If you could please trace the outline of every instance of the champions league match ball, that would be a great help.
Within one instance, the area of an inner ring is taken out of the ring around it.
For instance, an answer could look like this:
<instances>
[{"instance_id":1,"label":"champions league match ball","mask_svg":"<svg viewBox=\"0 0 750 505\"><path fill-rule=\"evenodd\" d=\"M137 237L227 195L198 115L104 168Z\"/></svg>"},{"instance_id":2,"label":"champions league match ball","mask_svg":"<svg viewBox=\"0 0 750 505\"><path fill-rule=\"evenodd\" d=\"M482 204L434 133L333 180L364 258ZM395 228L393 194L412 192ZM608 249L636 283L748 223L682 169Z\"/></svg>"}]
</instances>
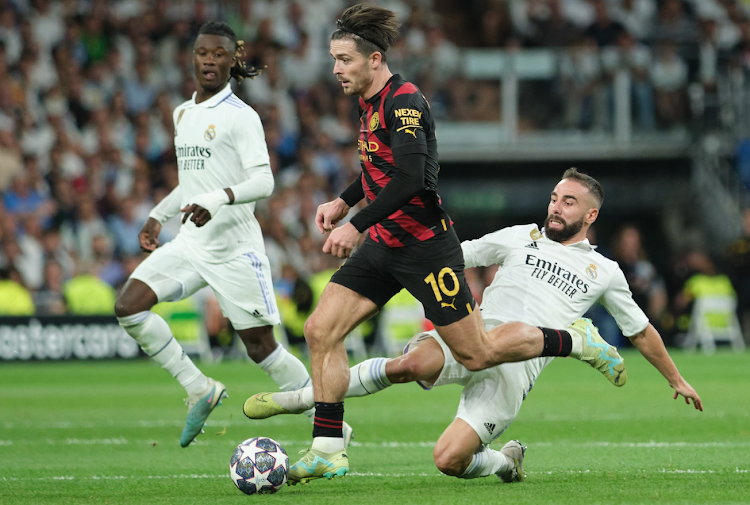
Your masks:
<instances>
[{"instance_id":1,"label":"champions league match ball","mask_svg":"<svg viewBox=\"0 0 750 505\"><path fill-rule=\"evenodd\" d=\"M249 495L258 494L272 494L279 490L287 481L289 464L289 458L282 446L272 439L265 437L253 437L239 444L234 451L230 460L230 477L239 490Z\"/></svg>"}]
</instances>

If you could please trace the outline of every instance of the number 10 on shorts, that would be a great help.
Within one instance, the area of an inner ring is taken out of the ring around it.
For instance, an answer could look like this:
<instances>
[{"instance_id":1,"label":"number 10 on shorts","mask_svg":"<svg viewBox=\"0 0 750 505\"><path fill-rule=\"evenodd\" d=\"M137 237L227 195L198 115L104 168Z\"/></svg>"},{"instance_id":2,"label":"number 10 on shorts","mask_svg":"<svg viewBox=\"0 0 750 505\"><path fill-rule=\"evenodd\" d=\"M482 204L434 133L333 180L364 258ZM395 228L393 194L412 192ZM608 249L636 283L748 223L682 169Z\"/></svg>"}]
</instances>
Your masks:
<instances>
[{"instance_id":1,"label":"number 10 on shorts","mask_svg":"<svg viewBox=\"0 0 750 505\"><path fill-rule=\"evenodd\" d=\"M439 273L436 280L435 274L433 272L425 278L424 282L430 285L437 301L441 302L443 298L442 294L443 294L449 297L454 296L459 292L459 282L457 276L450 267L444 267ZM447 288L445 282L445 277L449 275L452 281L453 287L450 289Z\"/></svg>"}]
</instances>

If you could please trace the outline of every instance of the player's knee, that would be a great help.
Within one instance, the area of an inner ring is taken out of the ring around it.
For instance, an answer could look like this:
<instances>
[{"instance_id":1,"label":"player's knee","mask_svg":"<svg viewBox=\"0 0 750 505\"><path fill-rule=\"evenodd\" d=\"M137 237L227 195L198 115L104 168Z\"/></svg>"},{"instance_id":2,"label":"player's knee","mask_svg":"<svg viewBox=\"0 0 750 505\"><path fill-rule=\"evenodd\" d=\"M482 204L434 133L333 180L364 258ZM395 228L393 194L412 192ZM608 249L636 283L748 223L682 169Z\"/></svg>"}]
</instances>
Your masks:
<instances>
[{"instance_id":1,"label":"player's knee","mask_svg":"<svg viewBox=\"0 0 750 505\"><path fill-rule=\"evenodd\" d=\"M311 352L315 350L323 341L325 337L325 330L312 315L306 320L304 327L304 335L308 346Z\"/></svg>"},{"instance_id":2,"label":"player's knee","mask_svg":"<svg viewBox=\"0 0 750 505\"><path fill-rule=\"evenodd\" d=\"M486 369L488 365L486 358L480 356L476 356L456 355L457 361L464 366L467 370L472 371L478 371Z\"/></svg>"},{"instance_id":3,"label":"player's knee","mask_svg":"<svg viewBox=\"0 0 750 505\"><path fill-rule=\"evenodd\" d=\"M438 470L447 475L459 477L465 469L463 467L463 463L458 456L447 448L442 448L436 445L433 453L434 461Z\"/></svg>"},{"instance_id":4,"label":"player's knee","mask_svg":"<svg viewBox=\"0 0 750 505\"><path fill-rule=\"evenodd\" d=\"M407 354L391 361L392 365L388 371L388 376L392 383L407 383L419 380L424 372L424 366L420 363L418 359L414 359Z\"/></svg>"},{"instance_id":5,"label":"player's knee","mask_svg":"<svg viewBox=\"0 0 750 505\"><path fill-rule=\"evenodd\" d=\"M127 301L123 298L122 293L117 296L114 306L114 312L117 317L126 317L131 315L135 313L135 312Z\"/></svg>"}]
</instances>

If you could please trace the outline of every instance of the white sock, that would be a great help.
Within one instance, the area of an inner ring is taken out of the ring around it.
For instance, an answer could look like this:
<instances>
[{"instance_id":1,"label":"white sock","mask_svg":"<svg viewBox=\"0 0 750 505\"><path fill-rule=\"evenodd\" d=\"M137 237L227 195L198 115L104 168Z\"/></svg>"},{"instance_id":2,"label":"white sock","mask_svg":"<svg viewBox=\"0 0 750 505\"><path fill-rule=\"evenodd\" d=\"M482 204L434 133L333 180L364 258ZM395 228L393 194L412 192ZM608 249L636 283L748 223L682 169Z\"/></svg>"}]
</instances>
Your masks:
<instances>
[{"instance_id":1,"label":"white sock","mask_svg":"<svg viewBox=\"0 0 750 505\"><path fill-rule=\"evenodd\" d=\"M512 460L500 452L481 445L480 447L472 457L471 463L459 478L466 479L470 479L489 476L494 474L506 472L511 469L513 464Z\"/></svg>"},{"instance_id":2,"label":"white sock","mask_svg":"<svg viewBox=\"0 0 750 505\"><path fill-rule=\"evenodd\" d=\"M350 368L350 383L345 397L362 397L380 391L392 385L385 372L386 363L390 360L386 358L372 358ZM312 421L314 414L314 391L312 386L308 386L299 390L282 392L274 394L273 398L277 403L290 412L297 413L304 412Z\"/></svg>"},{"instance_id":3,"label":"white sock","mask_svg":"<svg viewBox=\"0 0 750 505\"><path fill-rule=\"evenodd\" d=\"M568 331L571 337L572 345L571 352L569 356L578 359L582 357L583 337L577 333L572 331Z\"/></svg>"},{"instance_id":4,"label":"white sock","mask_svg":"<svg viewBox=\"0 0 750 505\"><path fill-rule=\"evenodd\" d=\"M350 383L345 397L359 397L364 396L378 392L392 385L391 381L388 379L385 371L387 362L391 360L387 358L373 358L364 361L354 366L350 370Z\"/></svg>"},{"instance_id":5,"label":"white sock","mask_svg":"<svg viewBox=\"0 0 750 505\"><path fill-rule=\"evenodd\" d=\"M314 437L312 445L312 449L321 452L328 454L340 451L345 449L344 444L344 438L334 437Z\"/></svg>"},{"instance_id":6,"label":"white sock","mask_svg":"<svg viewBox=\"0 0 750 505\"><path fill-rule=\"evenodd\" d=\"M304 365L300 360L290 353L279 343L275 350L257 365L275 382L282 391L290 391L300 389L310 385L310 376Z\"/></svg>"},{"instance_id":7,"label":"white sock","mask_svg":"<svg viewBox=\"0 0 750 505\"><path fill-rule=\"evenodd\" d=\"M279 343L275 350L262 361L258 364L279 387L283 391L295 391L310 386L311 382L310 375L302 362L296 357L290 353ZM304 413L312 422L314 415L314 408L308 408Z\"/></svg>"},{"instance_id":8,"label":"white sock","mask_svg":"<svg viewBox=\"0 0 750 505\"><path fill-rule=\"evenodd\" d=\"M129 335L135 339L146 354L152 358L173 376L186 390L190 394L198 394L207 388L207 378L194 364L190 358L186 355L178 342L173 338L170 328L164 319L149 310L128 316L118 318L118 322Z\"/></svg>"},{"instance_id":9,"label":"white sock","mask_svg":"<svg viewBox=\"0 0 750 505\"><path fill-rule=\"evenodd\" d=\"M350 368L350 383L346 394L346 398L364 396L378 392L392 385L385 372L385 368L389 358L374 358L369 359ZM290 391L274 394L274 401L291 412L300 412L300 411L314 408L314 391L312 386L308 386L296 391Z\"/></svg>"}]
</instances>

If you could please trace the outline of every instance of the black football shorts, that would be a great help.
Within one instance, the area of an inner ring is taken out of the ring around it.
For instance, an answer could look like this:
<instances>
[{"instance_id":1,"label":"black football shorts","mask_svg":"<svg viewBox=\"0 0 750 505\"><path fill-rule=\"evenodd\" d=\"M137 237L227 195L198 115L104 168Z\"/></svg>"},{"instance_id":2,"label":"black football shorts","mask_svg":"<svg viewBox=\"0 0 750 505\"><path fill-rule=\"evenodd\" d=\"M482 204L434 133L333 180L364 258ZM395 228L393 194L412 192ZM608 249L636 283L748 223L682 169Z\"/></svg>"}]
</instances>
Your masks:
<instances>
[{"instance_id":1,"label":"black football shorts","mask_svg":"<svg viewBox=\"0 0 750 505\"><path fill-rule=\"evenodd\" d=\"M389 248L374 241L368 236L364 242L331 278L331 282L344 286L370 299L380 308L404 287L423 304L426 316L435 326L444 326L463 319L475 309L475 302L464 276L464 262L461 246L454 230L450 229L424 242L397 248Z\"/></svg>"}]
</instances>

